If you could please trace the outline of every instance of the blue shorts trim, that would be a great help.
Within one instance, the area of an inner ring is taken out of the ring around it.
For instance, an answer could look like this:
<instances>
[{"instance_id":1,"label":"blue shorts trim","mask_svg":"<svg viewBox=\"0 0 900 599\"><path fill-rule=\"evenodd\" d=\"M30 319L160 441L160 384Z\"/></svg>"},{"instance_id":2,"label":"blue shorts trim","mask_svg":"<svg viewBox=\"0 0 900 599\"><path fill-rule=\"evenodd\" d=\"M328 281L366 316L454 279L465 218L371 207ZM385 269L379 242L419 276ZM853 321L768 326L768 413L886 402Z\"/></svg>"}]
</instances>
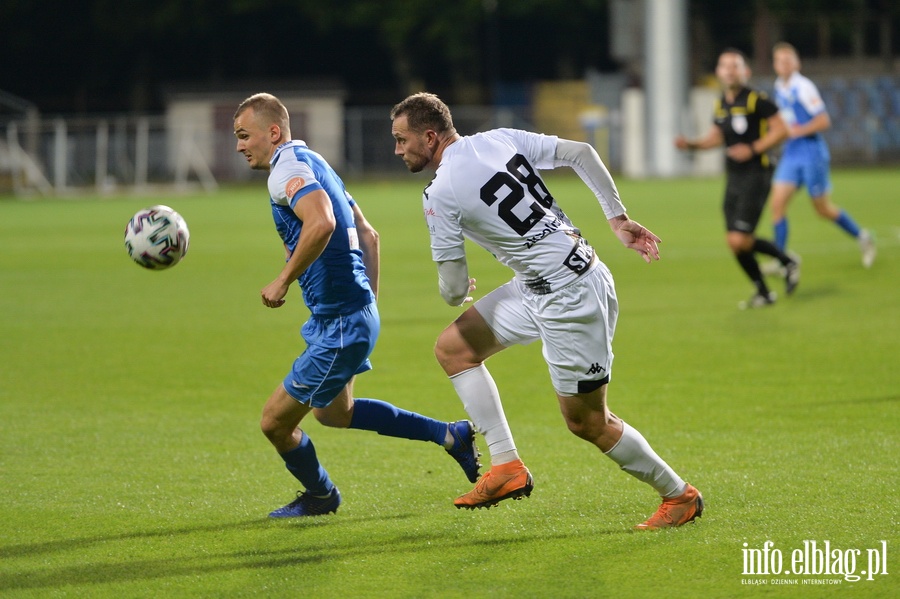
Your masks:
<instances>
[{"instance_id":1,"label":"blue shorts trim","mask_svg":"<svg viewBox=\"0 0 900 599\"><path fill-rule=\"evenodd\" d=\"M283 381L284 390L299 402L317 408L326 408L350 381L352 377L372 369L369 357L374 348L380 329L380 320L376 305L372 303L352 314L337 316L312 315L301 329L301 335L308 345L305 351L296 359L290 372Z\"/></svg>"},{"instance_id":2,"label":"blue shorts trim","mask_svg":"<svg viewBox=\"0 0 900 599\"><path fill-rule=\"evenodd\" d=\"M805 185L811 198L817 198L823 196L831 190L830 173L830 160L816 157L793 157L785 154L778 164L774 176L774 181L778 183L788 183L800 188Z\"/></svg>"}]
</instances>

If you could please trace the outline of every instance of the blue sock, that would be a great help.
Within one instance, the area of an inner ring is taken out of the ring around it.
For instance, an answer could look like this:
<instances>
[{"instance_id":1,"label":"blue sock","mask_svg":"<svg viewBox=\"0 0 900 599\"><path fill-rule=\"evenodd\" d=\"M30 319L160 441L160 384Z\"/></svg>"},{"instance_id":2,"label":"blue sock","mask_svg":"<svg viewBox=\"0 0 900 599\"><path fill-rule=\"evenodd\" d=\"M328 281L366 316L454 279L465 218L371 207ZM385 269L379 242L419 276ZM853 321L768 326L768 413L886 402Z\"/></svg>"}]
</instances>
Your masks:
<instances>
[{"instance_id":1,"label":"blue sock","mask_svg":"<svg viewBox=\"0 0 900 599\"><path fill-rule=\"evenodd\" d=\"M381 435L424 441L431 441L443 446L447 428L447 423L435 420L416 413L403 410L383 401L372 399L355 399L353 413L349 428L374 431Z\"/></svg>"},{"instance_id":2,"label":"blue sock","mask_svg":"<svg viewBox=\"0 0 900 599\"><path fill-rule=\"evenodd\" d=\"M838 217L834 222L853 237L858 237L860 233L860 228L850 216L842 209Z\"/></svg>"},{"instance_id":3,"label":"blue sock","mask_svg":"<svg viewBox=\"0 0 900 599\"><path fill-rule=\"evenodd\" d=\"M774 243L782 252L785 250L788 238L789 227L787 218L783 218L774 224Z\"/></svg>"},{"instance_id":4,"label":"blue sock","mask_svg":"<svg viewBox=\"0 0 900 599\"><path fill-rule=\"evenodd\" d=\"M297 448L281 454L288 470L303 486L309 493L315 496L325 496L331 493L334 486L327 473L318 461L315 449L307 434L303 433L301 441Z\"/></svg>"}]
</instances>

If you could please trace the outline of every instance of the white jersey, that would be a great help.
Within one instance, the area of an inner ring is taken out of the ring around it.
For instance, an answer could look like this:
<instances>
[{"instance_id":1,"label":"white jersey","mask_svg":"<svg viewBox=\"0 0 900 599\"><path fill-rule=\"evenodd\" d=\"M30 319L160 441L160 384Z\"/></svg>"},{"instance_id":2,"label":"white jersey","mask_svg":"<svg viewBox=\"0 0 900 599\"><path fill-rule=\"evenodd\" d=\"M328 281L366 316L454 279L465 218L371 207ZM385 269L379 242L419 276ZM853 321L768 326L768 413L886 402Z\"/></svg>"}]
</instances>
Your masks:
<instances>
[{"instance_id":1,"label":"white jersey","mask_svg":"<svg viewBox=\"0 0 900 599\"><path fill-rule=\"evenodd\" d=\"M510 129L498 129L474 135L462 137L445 149L434 178L423 193L423 209L430 234L433 261L440 262L465 258L464 238L468 238L493 254L499 261L513 270L517 279L534 293L545 294L565 286L587 271L594 257L594 250L583 238L553 198L537 171L555 168L557 137ZM608 219L624 212L617 200L610 205L600 200Z\"/></svg>"},{"instance_id":2,"label":"white jersey","mask_svg":"<svg viewBox=\"0 0 900 599\"><path fill-rule=\"evenodd\" d=\"M786 81L778 78L775 83L775 99L781 115L788 127L806 124L819 114L826 111L826 107L818 89L812 81L798 72L794 72ZM826 161L829 155L827 145L821 131L808 136L791 138L785 142L783 155L784 159L791 158L808 159L818 162L823 156Z\"/></svg>"},{"instance_id":3,"label":"white jersey","mask_svg":"<svg viewBox=\"0 0 900 599\"><path fill-rule=\"evenodd\" d=\"M826 110L824 102L816 85L808 78L795 71L786 81L778 77L775 82L775 100L781 111L781 115L787 125L804 124L820 113Z\"/></svg>"}]
</instances>

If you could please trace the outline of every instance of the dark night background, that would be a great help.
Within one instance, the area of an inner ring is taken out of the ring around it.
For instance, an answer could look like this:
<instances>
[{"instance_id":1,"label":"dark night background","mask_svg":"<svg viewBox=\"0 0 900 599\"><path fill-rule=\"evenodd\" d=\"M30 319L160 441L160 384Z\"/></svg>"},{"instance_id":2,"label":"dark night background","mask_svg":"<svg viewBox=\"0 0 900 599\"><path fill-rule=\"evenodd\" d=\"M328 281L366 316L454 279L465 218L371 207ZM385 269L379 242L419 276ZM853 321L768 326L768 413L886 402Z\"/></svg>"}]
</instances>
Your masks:
<instances>
[{"instance_id":1,"label":"dark night background","mask_svg":"<svg viewBox=\"0 0 900 599\"><path fill-rule=\"evenodd\" d=\"M195 84L222 85L230 82L327 78L344 85L348 105L389 104L414 87L426 87L458 102L489 102L496 82L580 78L588 68L603 72L627 70L628 65L610 54L609 29L611 0L517 0L461 0L454 2L410 0L312 2L307 0L74 0L19 1L0 0L0 89L30 101L45 113L161 112L166 89L174 85ZM709 69L719 48L735 45L752 53L761 18L773 19L805 56L897 53L900 3L882 0L761 0L751 1L689 0L692 68L695 76ZM886 20L891 39L887 52L878 42Z\"/></svg>"}]
</instances>

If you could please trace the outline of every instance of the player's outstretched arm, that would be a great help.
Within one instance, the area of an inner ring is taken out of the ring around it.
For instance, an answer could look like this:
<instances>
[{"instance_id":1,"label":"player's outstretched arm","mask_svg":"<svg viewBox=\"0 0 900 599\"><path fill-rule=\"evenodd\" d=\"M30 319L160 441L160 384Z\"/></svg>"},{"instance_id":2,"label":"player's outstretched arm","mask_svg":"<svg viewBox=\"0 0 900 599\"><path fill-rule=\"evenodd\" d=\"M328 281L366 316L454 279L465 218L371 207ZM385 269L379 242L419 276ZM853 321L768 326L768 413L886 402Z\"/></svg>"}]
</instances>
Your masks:
<instances>
[{"instance_id":1,"label":"player's outstretched arm","mask_svg":"<svg viewBox=\"0 0 900 599\"><path fill-rule=\"evenodd\" d=\"M718 126L712 125L704 137L693 139L689 139L681 135L677 136L674 141L674 146L680 150L702 150L714 148L724 144L724 135Z\"/></svg>"},{"instance_id":2,"label":"player's outstretched arm","mask_svg":"<svg viewBox=\"0 0 900 599\"><path fill-rule=\"evenodd\" d=\"M378 233L370 223L365 218L358 204L354 203L352 207L356 227L359 239L360 247L363 253L363 260L370 286L377 300L378 294L380 271L380 238Z\"/></svg>"},{"instance_id":3,"label":"player's outstretched arm","mask_svg":"<svg viewBox=\"0 0 900 599\"><path fill-rule=\"evenodd\" d=\"M625 214L612 218L608 221L614 233L625 246L638 252L646 263L650 263L654 260L659 260L659 252L658 243L661 243L661 239L653 233L635 221L630 219Z\"/></svg>"},{"instance_id":4,"label":"player's outstretched arm","mask_svg":"<svg viewBox=\"0 0 900 599\"><path fill-rule=\"evenodd\" d=\"M554 163L554 167L566 166L572 168L593 193L600 203L605 215L608 219L625 213L625 208L620 200L617 188L608 170L593 147L587 143L564 139L558 139Z\"/></svg>"}]
</instances>

